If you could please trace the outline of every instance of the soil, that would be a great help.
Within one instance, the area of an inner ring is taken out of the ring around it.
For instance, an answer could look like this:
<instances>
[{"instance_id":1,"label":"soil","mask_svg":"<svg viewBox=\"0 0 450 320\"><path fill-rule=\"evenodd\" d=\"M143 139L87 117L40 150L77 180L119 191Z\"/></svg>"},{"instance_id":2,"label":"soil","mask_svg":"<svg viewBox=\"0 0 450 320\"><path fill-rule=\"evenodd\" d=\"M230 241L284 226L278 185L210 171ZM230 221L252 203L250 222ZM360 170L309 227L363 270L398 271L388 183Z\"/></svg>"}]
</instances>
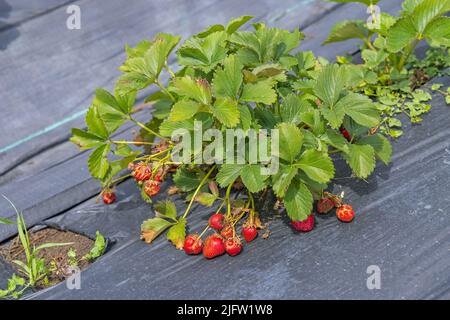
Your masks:
<instances>
[{"instance_id":1,"label":"soil","mask_svg":"<svg viewBox=\"0 0 450 320\"><path fill-rule=\"evenodd\" d=\"M47 228L36 231L29 231L29 237L31 246L37 246L46 243L72 243L71 245L65 246L54 247L41 250L38 254L39 258L44 258L47 267L50 267L51 262L57 269L49 274L47 283L41 283L39 287L45 287L63 281L68 274L67 269L70 265L67 253L71 247L77 254L77 258L79 259L89 252L94 245L94 241L84 236L68 231L62 231L51 228ZM18 270L13 262L16 259L26 263L25 253L18 237L15 238L0 246L0 257L12 265L14 269ZM82 271L91 263L86 260L82 260L78 262L78 266Z\"/></svg>"}]
</instances>

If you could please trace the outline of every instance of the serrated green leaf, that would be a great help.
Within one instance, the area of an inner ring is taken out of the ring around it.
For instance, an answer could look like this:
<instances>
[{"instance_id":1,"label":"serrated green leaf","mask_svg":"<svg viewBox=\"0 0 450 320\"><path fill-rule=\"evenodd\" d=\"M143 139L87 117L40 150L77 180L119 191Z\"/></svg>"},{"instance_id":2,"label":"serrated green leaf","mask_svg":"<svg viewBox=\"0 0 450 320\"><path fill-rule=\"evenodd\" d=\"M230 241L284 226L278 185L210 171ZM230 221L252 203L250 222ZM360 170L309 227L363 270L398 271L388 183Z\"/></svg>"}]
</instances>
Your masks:
<instances>
[{"instance_id":1,"label":"serrated green leaf","mask_svg":"<svg viewBox=\"0 0 450 320\"><path fill-rule=\"evenodd\" d=\"M150 85L150 84L154 83L155 79L154 77L149 77L143 74L136 72L128 72L121 75L117 81L115 87L115 92L119 95L126 95L134 91L138 91L143 89Z\"/></svg>"},{"instance_id":2,"label":"serrated green leaf","mask_svg":"<svg viewBox=\"0 0 450 320\"><path fill-rule=\"evenodd\" d=\"M237 105L237 101L227 98L223 99L217 99L214 104L212 108L213 115L222 123L226 126L230 128L234 127L239 123L240 117L240 113Z\"/></svg>"},{"instance_id":3,"label":"serrated green leaf","mask_svg":"<svg viewBox=\"0 0 450 320\"><path fill-rule=\"evenodd\" d=\"M101 118L96 107L97 106L91 105L86 114L85 121L87 125L88 129L88 132L97 136L105 140L109 139L109 134L106 128L104 123Z\"/></svg>"},{"instance_id":4,"label":"serrated green leaf","mask_svg":"<svg viewBox=\"0 0 450 320\"><path fill-rule=\"evenodd\" d=\"M191 171L184 167L181 167L183 168L177 170L177 171L173 177L173 180L176 186L180 188L183 192L187 192L196 189L202 179L204 175L204 173L200 171L196 170L197 171Z\"/></svg>"},{"instance_id":5,"label":"serrated green leaf","mask_svg":"<svg viewBox=\"0 0 450 320\"><path fill-rule=\"evenodd\" d=\"M174 104L170 113L169 120L172 121L180 121L188 119L190 119L197 113L200 108L200 104L197 102L191 100L183 99L178 101Z\"/></svg>"},{"instance_id":6,"label":"serrated green leaf","mask_svg":"<svg viewBox=\"0 0 450 320\"><path fill-rule=\"evenodd\" d=\"M185 218L181 218L176 224L170 227L167 234L167 239L171 241L175 246L177 249L182 250L184 245L184 242L186 234L186 222Z\"/></svg>"},{"instance_id":7,"label":"serrated green leaf","mask_svg":"<svg viewBox=\"0 0 450 320\"><path fill-rule=\"evenodd\" d=\"M242 181L249 191L253 193L260 191L266 186L265 181L267 177L268 176L263 176L261 173L261 167L260 165L252 164L247 164L242 168L241 173L241 177Z\"/></svg>"},{"instance_id":8,"label":"serrated green leaf","mask_svg":"<svg viewBox=\"0 0 450 320\"><path fill-rule=\"evenodd\" d=\"M263 128L268 129L272 129L276 126L279 121L271 111L265 108L256 108L252 110L254 111L253 112L255 119Z\"/></svg>"},{"instance_id":9,"label":"serrated green leaf","mask_svg":"<svg viewBox=\"0 0 450 320\"><path fill-rule=\"evenodd\" d=\"M267 104L271 104L275 102L277 97L275 90L273 89L274 83L272 79L267 79L254 83L249 83L244 85L242 94L239 100L246 102L254 102Z\"/></svg>"},{"instance_id":10,"label":"serrated green leaf","mask_svg":"<svg viewBox=\"0 0 450 320\"><path fill-rule=\"evenodd\" d=\"M283 101L281 105L281 109L280 111L282 119L285 122L292 123L298 125L301 121L301 114L310 111L312 109L308 102L299 98L298 96L293 94L289 94Z\"/></svg>"},{"instance_id":11,"label":"serrated green leaf","mask_svg":"<svg viewBox=\"0 0 450 320\"><path fill-rule=\"evenodd\" d=\"M176 220L177 216L177 209L174 202L169 200L166 200L158 202L153 206L155 211L158 215L166 217L173 220Z\"/></svg>"},{"instance_id":12,"label":"serrated green leaf","mask_svg":"<svg viewBox=\"0 0 450 320\"><path fill-rule=\"evenodd\" d=\"M171 137L173 132L178 129L185 129L191 131L193 131L194 127L194 120L192 119L180 121L171 121L167 119L161 123L159 128L159 132L162 136L167 137Z\"/></svg>"},{"instance_id":13,"label":"serrated green leaf","mask_svg":"<svg viewBox=\"0 0 450 320\"><path fill-rule=\"evenodd\" d=\"M328 122L331 127L335 129L339 128L341 125L344 119L345 113L345 104L338 101L335 106L330 106L326 104L323 104L320 109L320 111L323 116Z\"/></svg>"},{"instance_id":14,"label":"serrated green leaf","mask_svg":"<svg viewBox=\"0 0 450 320\"><path fill-rule=\"evenodd\" d=\"M290 185L288 189L284 198L284 204L288 215L291 220L296 221L304 221L311 213L313 206L313 197L310 191L307 186L303 183L299 181L294 180Z\"/></svg>"},{"instance_id":15,"label":"serrated green leaf","mask_svg":"<svg viewBox=\"0 0 450 320\"><path fill-rule=\"evenodd\" d=\"M209 207L211 207L217 199L217 195L212 194L208 192L200 192L196 197L196 201L197 201L203 205Z\"/></svg>"},{"instance_id":16,"label":"serrated green leaf","mask_svg":"<svg viewBox=\"0 0 450 320\"><path fill-rule=\"evenodd\" d=\"M302 116L302 121L308 125L310 127L311 127L314 134L319 135L325 132L325 123L321 117L320 118L320 114L319 110L315 109L313 111L304 113Z\"/></svg>"},{"instance_id":17,"label":"serrated green leaf","mask_svg":"<svg viewBox=\"0 0 450 320\"><path fill-rule=\"evenodd\" d=\"M225 31L225 27L224 26L219 24L215 24L215 25L208 26L205 30L195 35L195 37L202 38L204 38L208 36L213 33L220 31Z\"/></svg>"},{"instance_id":18,"label":"serrated green leaf","mask_svg":"<svg viewBox=\"0 0 450 320\"><path fill-rule=\"evenodd\" d=\"M231 19L230 21L227 25L226 28L226 32L229 34L231 34L238 30L239 28L250 20L254 18L253 16L240 16L242 17Z\"/></svg>"},{"instance_id":19,"label":"serrated green leaf","mask_svg":"<svg viewBox=\"0 0 450 320\"><path fill-rule=\"evenodd\" d=\"M361 145L349 144L350 152L347 154L343 154L346 161L350 167L357 176L361 178L366 178L372 173L375 168L375 152L372 146L368 145Z\"/></svg>"},{"instance_id":20,"label":"serrated green leaf","mask_svg":"<svg viewBox=\"0 0 450 320\"><path fill-rule=\"evenodd\" d=\"M275 193L278 197L284 197L287 190L293 179L296 175L298 171L296 167L288 165L280 165L279 171L272 177L273 185L273 189Z\"/></svg>"},{"instance_id":21,"label":"serrated green leaf","mask_svg":"<svg viewBox=\"0 0 450 320\"><path fill-rule=\"evenodd\" d=\"M398 20L390 29L388 35L386 39L386 43L387 49L391 52L398 52L408 45L415 37L416 33L413 20L411 17L407 16Z\"/></svg>"},{"instance_id":22,"label":"serrated green leaf","mask_svg":"<svg viewBox=\"0 0 450 320\"><path fill-rule=\"evenodd\" d=\"M242 70L243 66L242 64L235 55L229 55L224 61L224 68L216 71L212 84L216 96L225 97L234 99L237 97L240 88L242 84L243 78Z\"/></svg>"},{"instance_id":23,"label":"serrated green leaf","mask_svg":"<svg viewBox=\"0 0 450 320\"><path fill-rule=\"evenodd\" d=\"M277 126L277 128L279 131L279 152L280 158L292 163L300 152L303 142L303 135L299 128L295 125L291 123L282 123Z\"/></svg>"},{"instance_id":24,"label":"serrated green leaf","mask_svg":"<svg viewBox=\"0 0 450 320\"><path fill-rule=\"evenodd\" d=\"M153 41L152 45L145 54L144 58L146 61L146 66L150 72L150 74L156 78L158 77L165 64L170 53L176 45L177 45L181 38L178 36L174 36L169 34L165 34L161 33L156 36Z\"/></svg>"},{"instance_id":25,"label":"serrated green leaf","mask_svg":"<svg viewBox=\"0 0 450 320\"><path fill-rule=\"evenodd\" d=\"M92 176L98 179L103 179L106 175L108 171L109 167L107 156L110 150L110 144L103 144L95 149L90 156L88 160L88 167Z\"/></svg>"},{"instance_id":26,"label":"serrated green leaf","mask_svg":"<svg viewBox=\"0 0 450 320\"><path fill-rule=\"evenodd\" d=\"M321 136L322 140L333 147L344 152L345 153L349 152L348 143L348 141L339 133L333 130L328 129L326 132L323 136Z\"/></svg>"},{"instance_id":27,"label":"serrated green leaf","mask_svg":"<svg viewBox=\"0 0 450 320\"><path fill-rule=\"evenodd\" d=\"M80 150L84 150L96 147L103 144L107 140L96 135L77 128L72 128L72 136L70 139L71 142L77 145L82 149Z\"/></svg>"},{"instance_id":28,"label":"serrated green leaf","mask_svg":"<svg viewBox=\"0 0 450 320\"><path fill-rule=\"evenodd\" d=\"M322 69L317 78L317 81L314 90L315 94L326 104L329 106L333 106L338 100L344 87L345 83L345 74L344 70L335 64L328 64Z\"/></svg>"},{"instance_id":29,"label":"serrated green leaf","mask_svg":"<svg viewBox=\"0 0 450 320\"><path fill-rule=\"evenodd\" d=\"M150 243L164 231L168 228L174 224L174 223L168 221L162 218L157 217L155 218L149 219L143 222L141 226L141 235L145 242Z\"/></svg>"},{"instance_id":30,"label":"serrated green leaf","mask_svg":"<svg viewBox=\"0 0 450 320\"><path fill-rule=\"evenodd\" d=\"M172 90L180 96L187 97L201 103L205 104L209 104L211 100L211 92L209 86L206 81L201 79L197 80L189 76L174 79Z\"/></svg>"},{"instance_id":31,"label":"serrated green leaf","mask_svg":"<svg viewBox=\"0 0 450 320\"><path fill-rule=\"evenodd\" d=\"M177 52L178 57L178 61L180 65L188 66L208 72L224 59L226 56L225 41L227 38L226 32L222 31L219 31L212 33L203 38L193 37L187 40L180 48Z\"/></svg>"},{"instance_id":32,"label":"serrated green leaf","mask_svg":"<svg viewBox=\"0 0 450 320\"><path fill-rule=\"evenodd\" d=\"M371 99L366 96L360 94L354 93L350 93L338 101L338 104L342 104L345 109L345 113L353 119L354 121L363 126L370 127L374 127L378 125L380 121L380 113Z\"/></svg>"},{"instance_id":33,"label":"serrated green leaf","mask_svg":"<svg viewBox=\"0 0 450 320\"><path fill-rule=\"evenodd\" d=\"M429 23L433 21L437 17L442 15L447 12L450 8L450 2L447 0L424 0L414 8L412 15L416 31L420 34L424 32Z\"/></svg>"},{"instance_id":34,"label":"serrated green leaf","mask_svg":"<svg viewBox=\"0 0 450 320\"><path fill-rule=\"evenodd\" d=\"M243 169L244 165L238 164L223 164L218 171L218 173L216 176L216 180L222 188L224 188L234 181L240 176L241 172Z\"/></svg>"},{"instance_id":35,"label":"serrated green leaf","mask_svg":"<svg viewBox=\"0 0 450 320\"><path fill-rule=\"evenodd\" d=\"M240 116L240 122L243 130L247 130L251 128L253 118L248 106L244 105L238 105L239 112Z\"/></svg>"},{"instance_id":36,"label":"serrated green leaf","mask_svg":"<svg viewBox=\"0 0 450 320\"><path fill-rule=\"evenodd\" d=\"M330 157L325 153L312 149L308 149L301 155L299 160L297 161L296 166L306 173L308 177L320 183L326 183L330 181L334 176L335 171L333 163Z\"/></svg>"},{"instance_id":37,"label":"serrated green leaf","mask_svg":"<svg viewBox=\"0 0 450 320\"><path fill-rule=\"evenodd\" d=\"M328 37L323 43L323 45L330 43L342 41L355 38L364 39L367 37L368 31L364 24L364 20L345 20L336 24L332 29Z\"/></svg>"},{"instance_id":38,"label":"serrated green leaf","mask_svg":"<svg viewBox=\"0 0 450 320\"><path fill-rule=\"evenodd\" d=\"M358 141L358 144L364 145L366 144L372 146L375 151L375 155L384 163L387 164L390 162L392 154L392 148L391 144L387 138L380 134L377 134L369 136L363 138Z\"/></svg>"},{"instance_id":39,"label":"serrated green leaf","mask_svg":"<svg viewBox=\"0 0 450 320\"><path fill-rule=\"evenodd\" d=\"M424 32L425 37L430 41L432 45L439 46L445 46L450 47L450 17L439 17L430 23L426 28Z\"/></svg>"}]
</instances>

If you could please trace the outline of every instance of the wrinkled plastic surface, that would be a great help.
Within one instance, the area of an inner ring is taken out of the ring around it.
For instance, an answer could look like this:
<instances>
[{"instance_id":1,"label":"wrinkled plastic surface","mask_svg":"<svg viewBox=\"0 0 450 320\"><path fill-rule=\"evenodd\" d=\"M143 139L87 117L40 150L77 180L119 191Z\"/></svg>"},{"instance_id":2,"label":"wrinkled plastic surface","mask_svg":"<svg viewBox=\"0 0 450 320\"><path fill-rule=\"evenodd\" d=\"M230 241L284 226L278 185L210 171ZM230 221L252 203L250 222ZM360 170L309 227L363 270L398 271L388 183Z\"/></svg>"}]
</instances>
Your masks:
<instances>
[{"instance_id":1,"label":"wrinkled plastic surface","mask_svg":"<svg viewBox=\"0 0 450 320\"><path fill-rule=\"evenodd\" d=\"M434 95L432 112L425 117L423 124L406 127L404 136L393 143L394 150L393 163L389 166L379 165L367 182L348 178L349 173L342 160L337 163L339 175L333 188L334 193L345 190L347 200L356 209L356 219L350 224L339 223L333 214L317 216L315 229L306 235L292 231L286 218L275 219L270 224L271 236L267 239L258 238L246 246L238 257L223 256L209 261L200 256L188 256L177 250L162 236L149 246L139 239L140 222L153 215L149 206L142 201L133 182L129 181L119 187L118 194L119 202L110 206L91 202L48 221L65 228L92 234L98 229L106 236L117 241L111 250L81 274L81 290L68 290L64 283L27 297L39 299L192 299L341 299L429 298L450 299L450 196L448 190L450 186L450 111L440 95ZM189 218L190 231L201 231L213 210L196 205ZM369 266L376 266L380 269L381 289L368 290L367 285ZM450 78L437 80L449 86ZM178 199L179 210L186 206ZM266 210L265 216L272 214Z\"/></svg>"}]
</instances>

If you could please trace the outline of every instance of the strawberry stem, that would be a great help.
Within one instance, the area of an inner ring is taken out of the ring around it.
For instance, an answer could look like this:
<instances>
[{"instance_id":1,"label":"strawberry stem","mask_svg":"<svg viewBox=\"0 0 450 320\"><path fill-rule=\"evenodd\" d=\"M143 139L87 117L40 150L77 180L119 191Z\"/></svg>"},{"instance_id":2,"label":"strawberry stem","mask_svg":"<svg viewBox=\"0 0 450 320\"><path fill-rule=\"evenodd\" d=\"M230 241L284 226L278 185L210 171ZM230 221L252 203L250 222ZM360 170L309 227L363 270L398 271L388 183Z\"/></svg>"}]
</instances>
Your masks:
<instances>
[{"instance_id":1,"label":"strawberry stem","mask_svg":"<svg viewBox=\"0 0 450 320\"><path fill-rule=\"evenodd\" d=\"M200 239L206 232L209 228L209 223L204 229L199 236Z\"/></svg>"},{"instance_id":2,"label":"strawberry stem","mask_svg":"<svg viewBox=\"0 0 450 320\"><path fill-rule=\"evenodd\" d=\"M216 165L214 165L205 176L202 180L197 188L194 193L190 201L188 206L185 211L183 215L183 218L185 218L190 210L195 199L197 195L201 188L207 180L212 173L216 167Z\"/></svg>"}]
</instances>

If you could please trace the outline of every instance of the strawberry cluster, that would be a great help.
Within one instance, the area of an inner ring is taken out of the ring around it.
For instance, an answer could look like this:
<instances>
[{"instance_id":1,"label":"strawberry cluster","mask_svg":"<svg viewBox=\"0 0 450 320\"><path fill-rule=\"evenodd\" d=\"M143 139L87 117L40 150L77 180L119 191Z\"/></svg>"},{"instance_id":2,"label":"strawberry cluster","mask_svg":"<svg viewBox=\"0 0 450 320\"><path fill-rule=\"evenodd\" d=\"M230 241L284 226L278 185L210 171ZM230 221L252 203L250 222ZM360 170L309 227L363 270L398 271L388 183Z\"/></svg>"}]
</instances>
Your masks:
<instances>
[{"instance_id":1,"label":"strawberry cluster","mask_svg":"<svg viewBox=\"0 0 450 320\"><path fill-rule=\"evenodd\" d=\"M202 252L207 259L211 259L226 253L231 256L236 256L242 251L243 247L241 239L237 234L235 225L238 220L234 220L226 217L220 213L215 213L210 218L208 222L208 228L214 229L216 232L206 238L204 242L202 240L200 235L196 234L190 234L185 239L184 246L184 250L187 254L194 255L200 254ZM251 242L257 237L258 233L254 215L250 214L249 218L243 223L241 232L243 237L247 243Z\"/></svg>"}]
</instances>

